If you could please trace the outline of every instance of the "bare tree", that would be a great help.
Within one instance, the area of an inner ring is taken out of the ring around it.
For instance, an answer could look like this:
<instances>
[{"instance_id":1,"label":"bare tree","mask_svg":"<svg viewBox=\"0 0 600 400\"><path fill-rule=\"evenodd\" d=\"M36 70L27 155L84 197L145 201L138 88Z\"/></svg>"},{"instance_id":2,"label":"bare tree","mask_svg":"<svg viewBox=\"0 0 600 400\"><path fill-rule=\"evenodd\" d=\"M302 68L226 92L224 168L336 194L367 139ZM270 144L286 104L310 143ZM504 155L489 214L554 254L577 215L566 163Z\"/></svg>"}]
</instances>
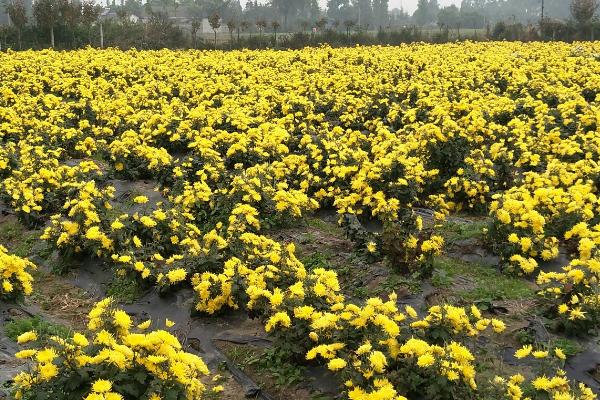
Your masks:
<instances>
[{"instance_id":1,"label":"bare tree","mask_svg":"<svg viewBox=\"0 0 600 400\"><path fill-rule=\"evenodd\" d=\"M350 31L356 24L357 23L353 20L345 20L344 23L345 28L346 27L347 36L349 39L350 35Z\"/></svg>"},{"instance_id":2,"label":"bare tree","mask_svg":"<svg viewBox=\"0 0 600 400\"><path fill-rule=\"evenodd\" d=\"M230 39L232 44L233 44L233 34L237 26L237 24L235 20L231 19L227 22L227 27L229 31L230 35Z\"/></svg>"},{"instance_id":3,"label":"bare tree","mask_svg":"<svg viewBox=\"0 0 600 400\"><path fill-rule=\"evenodd\" d=\"M318 31L323 31L326 27L328 22L327 18L323 17L322 17L315 23L316 27L320 30Z\"/></svg>"},{"instance_id":4,"label":"bare tree","mask_svg":"<svg viewBox=\"0 0 600 400\"><path fill-rule=\"evenodd\" d=\"M302 20L300 23L300 24L302 31L303 32L307 32L310 26L310 22L307 20Z\"/></svg>"},{"instance_id":5,"label":"bare tree","mask_svg":"<svg viewBox=\"0 0 600 400\"><path fill-rule=\"evenodd\" d=\"M197 34L202 24L202 19L199 17L194 17L191 21L191 31L193 47L195 50L197 47Z\"/></svg>"},{"instance_id":6,"label":"bare tree","mask_svg":"<svg viewBox=\"0 0 600 400\"><path fill-rule=\"evenodd\" d=\"M216 13L215 13L210 16L208 20L210 25L214 32L214 41L215 49L217 46L217 32L218 30L221 26L221 20L220 16Z\"/></svg>"},{"instance_id":7,"label":"bare tree","mask_svg":"<svg viewBox=\"0 0 600 400\"><path fill-rule=\"evenodd\" d=\"M6 10L12 23L15 27L17 31L17 37L19 50L23 49L22 48L22 29L26 26L27 22L27 12L24 4L22 0L14 0L6 5Z\"/></svg>"},{"instance_id":8,"label":"bare tree","mask_svg":"<svg viewBox=\"0 0 600 400\"><path fill-rule=\"evenodd\" d=\"M267 27L267 23L265 19L259 19L256 23L256 25L259 31L259 33L262 39L262 34L263 30Z\"/></svg>"},{"instance_id":9,"label":"bare tree","mask_svg":"<svg viewBox=\"0 0 600 400\"><path fill-rule=\"evenodd\" d=\"M241 24L240 22L240 27L242 31L243 32L247 31L250 27L250 23L246 20L242 20Z\"/></svg>"},{"instance_id":10,"label":"bare tree","mask_svg":"<svg viewBox=\"0 0 600 400\"><path fill-rule=\"evenodd\" d=\"M599 0L572 0L570 8L572 16L578 23L582 30L590 28L591 34L591 40L594 40L594 30L592 25L592 21L595 14L600 4Z\"/></svg>"},{"instance_id":11,"label":"bare tree","mask_svg":"<svg viewBox=\"0 0 600 400\"><path fill-rule=\"evenodd\" d=\"M170 5L171 4L170 0L160 0L160 4L161 2L163 12L166 12L168 15L168 8ZM122 3L122 0L121 1Z\"/></svg>"},{"instance_id":12,"label":"bare tree","mask_svg":"<svg viewBox=\"0 0 600 400\"><path fill-rule=\"evenodd\" d=\"M3 41L4 43L4 47L7 47L7 38L9 31L9 26L7 25L0 25L0 51L2 51L3 47Z\"/></svg>"},{"instance_id":13,"label":"bare tree","mask_svg":"<svg viewBox=\"0 0 600 400\"><path fill-rule=\"evenodd\" d=\"M271 23L271 26L274 32L275 45L276 43L277 45L277 32L281 25L277 20L273 20Z\"/></svg>"}]
</instances>

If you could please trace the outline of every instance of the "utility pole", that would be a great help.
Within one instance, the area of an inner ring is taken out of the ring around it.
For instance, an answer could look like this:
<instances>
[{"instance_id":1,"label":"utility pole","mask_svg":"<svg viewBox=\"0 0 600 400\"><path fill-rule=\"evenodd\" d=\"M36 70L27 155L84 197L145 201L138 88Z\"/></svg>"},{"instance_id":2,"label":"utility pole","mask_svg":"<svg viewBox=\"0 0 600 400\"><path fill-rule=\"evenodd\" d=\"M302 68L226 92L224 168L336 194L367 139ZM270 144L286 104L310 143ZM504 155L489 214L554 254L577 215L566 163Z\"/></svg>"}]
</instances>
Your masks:
<instances>
[{"instance_id":1,"label":"utility pole","mask_svg":"<svg viewBox=\"0 0 600 400\"><path fill-rule=\"evenodd\" d=\"M545 0L541 0L541 12L540 29L540 33L543 41L544 38L544 28L543 30L544 24L544 18L545 4Z\"/></svg>"},{"instance_id":2,"label":"utility pole","mask_svg":"<svg viewBox=\"0 0 600 400\"><path fill-rule=\"evenodd\" d=\"M103 23L104 22L100 21L100 46L103 50L104 46L104 40L103 27Z\"/></svg>"}]
</instances>

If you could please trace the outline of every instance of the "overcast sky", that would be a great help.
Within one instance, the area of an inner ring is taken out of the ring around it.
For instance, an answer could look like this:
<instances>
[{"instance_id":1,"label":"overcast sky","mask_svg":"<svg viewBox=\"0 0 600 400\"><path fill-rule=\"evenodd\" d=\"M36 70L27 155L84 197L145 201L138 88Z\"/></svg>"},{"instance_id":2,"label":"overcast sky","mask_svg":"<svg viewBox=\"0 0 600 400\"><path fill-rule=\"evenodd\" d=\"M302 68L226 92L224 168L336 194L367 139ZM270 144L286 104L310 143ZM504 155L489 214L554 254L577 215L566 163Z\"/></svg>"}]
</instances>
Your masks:
<instances>
[{"instance_id":1,"label":"overcast sky","mask_svg":"<svg viewBox=\"0 0 600 400\"><path fill-rule=\"evenodd\" d=\"M389 0L389 7L390 9L403 7L405 11L409 12L411 14L414 12L417 6L418 0ZM447 6L453 4L460 6L462 0L437 0L441 7ZM319 0L321 7L325 8L328 0ZM240 4L245 5L246 1L244 0L240 0ZM268 0L259 0L259 3L266 3Z\"/></svg>"},{"instance_id":2,"label":"overcast sky","mask_svg":"<svg viewBox=\"0 0 600 400\"><path fill-rule=\"evenodd\" d=\"M405 10L411 13L415 11L418 1L419 0L389 0L390 9L404 7ZM453 4L460 6L461 0L439 0L439 4L442 6L445 6ZM327 2L326 0L320 0L322 6L325 6Z\"/></svg>"},{"instance_id":3,"label":"overcast sky","mask_svg":"<svg viewBox=\"0 0 600 400\"><path fill-rule=\"evenodd\" d=\"M412 13L416 8L418 0L390 0L390 8L399 8L402 4L404 7L404 9ZM460 6L461 0L440 0L439 3L441 6L445 6L453 4Z\"/></svg>"}]
</instances>

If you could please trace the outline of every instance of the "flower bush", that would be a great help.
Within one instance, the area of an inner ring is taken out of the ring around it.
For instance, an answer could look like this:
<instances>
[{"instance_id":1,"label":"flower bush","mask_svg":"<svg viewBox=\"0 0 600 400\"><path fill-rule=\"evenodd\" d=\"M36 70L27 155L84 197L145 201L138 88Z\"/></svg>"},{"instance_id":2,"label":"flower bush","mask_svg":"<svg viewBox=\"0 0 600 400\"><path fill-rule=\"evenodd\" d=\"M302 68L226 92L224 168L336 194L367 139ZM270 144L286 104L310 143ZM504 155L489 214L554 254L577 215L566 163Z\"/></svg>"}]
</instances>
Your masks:
<instances>
[{"instance_id":1,"label":"flower bush","mask_svg":"<svg viewBox=\"0 0 600 400\"><path fill-rule=\"evenodd\" d=\"M39 398L96 400L139 399L201 399L205 388L200 379L210 371L199 356L184 351L180 342L175 336L163 329L149 331L152 321L148 320L136 326L129 315L115 306L111 297L97 303L89 313L88 331L82 333L76 332L70 337L51 337L46 341L41 340L33 330L19 335L18 342L27 347L16 354L16 358L28 360L33 364L29 372L21 372L14 378L14 398L19 399L35 399Z\"/></svg>"},{"instance_id":2,"label":"flower bush","mask_svg":"<svg viewBox=\"0 0 600 400\"><path fill-rule=\"evenodd\" d=\"M196 311L210 315L239 308L260 319L281 348L298 360L323 363L344 378L346 395L354 399L389 399L412 394L420 388L447 398L475 397L477 358L470 341L482 331L501 332L503 322L483 317L476 309L439 305L420 317L411 309L399 310L392 297L358 302L343 297L336 271L302 265L292 244L275 241L273 229L294 223L320 209L336 212L356 246L371 261L384 260L399 273L426 278L432 274L435 259L443 250L443 240L435 226L453 211L490 216L487 239L508 274L537 275L541 303L560 328L588 334L600 324L598 282L600 147L598 100L600 67L595 43L460 43L444 45L233 52L84 50L64 53L26 51L0 57L0 73L4 79L0 107L0 198L27 224L45 227L42 239L63 257L97 257L161 291L191 284L196 295ZM109 375L88 380L82 395L105 399L122 389ZM576 385L561 385L562 374L552 372L556 383L537 382L552 397L569 395ZM120 189L136 179L152 180L154 191L126 197ZM506 378L497 385L515 397L523 380L519 377ZM544 264L562 255L570 262L557 272L544 271ZM352 228L367 221L380 228L371 232ZM430 208L433 218L422 218L416 209ZM43 361L47 375L55 371Z\"/></svg>"},{"instance_id":3,"label":"flower bush","mask_svg":"<svg viewBox=\"0 0 600 400\"><path fill-rule=\"evenodd\" d=\"M0 245L0 300L14 300L26 296L31 295L33 291L33 278L31 274L37 268L34 264L28 260L9 253L6 248Z\"/></svg>"}]
</instances>

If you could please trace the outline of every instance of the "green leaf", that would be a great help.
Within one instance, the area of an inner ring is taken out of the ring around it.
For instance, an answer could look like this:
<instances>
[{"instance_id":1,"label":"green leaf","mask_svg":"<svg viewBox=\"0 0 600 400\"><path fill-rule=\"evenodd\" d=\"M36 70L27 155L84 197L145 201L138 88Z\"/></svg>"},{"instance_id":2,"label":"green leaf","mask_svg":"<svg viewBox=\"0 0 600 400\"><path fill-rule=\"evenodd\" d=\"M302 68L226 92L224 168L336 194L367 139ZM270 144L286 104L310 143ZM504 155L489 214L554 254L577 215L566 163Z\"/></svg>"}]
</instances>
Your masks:
<instances>
[{"instance_id":1,"label":"green leaf","mask_svg":"<svg viewBox=\"0 0 600 400\"><path fill-rule=\"evenodd\" d=\"M141 393L139 386L135 385L132 383L126 383L128 384L124 384L118 385L119 391L123 393L124 394L128 394L135 397L136 398L138 398Z\"/></svg>"},{"instance_id":2,"label":"green leaf","mask_svg":"<svg viewBox=\"0 0 600 400\"><path fill-rule=\"evenodd\" d=\"M134 374L133 375L134 379L138 382L142 384L145 383L147 375L146 374L146 373L140 371Z\"/></svg>"},{"instance_id":3,"label":"green leaf","mask_svg":"<svg viewBox=\"0 0 600 400\"><path fill-rule=\"evenodd\" d=\"M178 396L179 394L177 390L173 388L169 388L164 394L164 400L177 400L179 396Z\"/></svg>"}]
</instances>

